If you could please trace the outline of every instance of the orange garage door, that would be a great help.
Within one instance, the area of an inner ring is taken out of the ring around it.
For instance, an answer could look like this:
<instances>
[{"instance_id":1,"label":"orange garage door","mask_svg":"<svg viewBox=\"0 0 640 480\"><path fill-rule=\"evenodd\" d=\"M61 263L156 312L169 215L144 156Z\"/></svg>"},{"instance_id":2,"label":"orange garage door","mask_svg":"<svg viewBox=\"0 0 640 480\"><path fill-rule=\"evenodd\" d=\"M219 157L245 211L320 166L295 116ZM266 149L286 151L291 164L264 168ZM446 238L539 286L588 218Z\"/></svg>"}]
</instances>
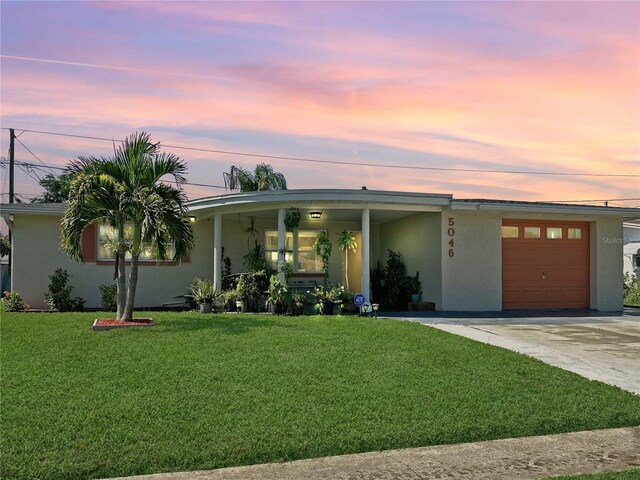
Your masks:
<instances>
[{"instance_id":1,"label":"orange garage door","mask_svg":"<svg viewBox=\"0 0 640 480\"><path fill-rule=\"evenodd\" d=\"M502 228L502 259L503 309L581 308L589 308L589 223L583 223L504 220Z\"/></svg>"}]
</instances>

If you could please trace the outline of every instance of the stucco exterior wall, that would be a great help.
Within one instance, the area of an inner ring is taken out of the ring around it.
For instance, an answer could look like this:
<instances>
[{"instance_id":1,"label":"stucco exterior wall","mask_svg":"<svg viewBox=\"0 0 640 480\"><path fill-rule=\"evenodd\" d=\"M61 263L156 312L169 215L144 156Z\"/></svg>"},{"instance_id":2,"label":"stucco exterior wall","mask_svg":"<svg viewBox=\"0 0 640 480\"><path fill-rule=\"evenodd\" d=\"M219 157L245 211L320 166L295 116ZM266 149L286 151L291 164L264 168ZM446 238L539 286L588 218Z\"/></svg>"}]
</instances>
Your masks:
<instances>
[{"instance_id":1,"label":"stucco exterior wall","mask_svg":"<svg viewBox=\"0 0 640 480\"><path fill-rule=\"evenodd\" d=\"M27 304L34 308L46 308L44 297L49 281L48 277L58 268L63 268L71 275L69 284L73 287L72 296L84 297L87 308L99 308L101 303L98 285L113 283L114 266L108 265L84 264L72 261L60 248L59 227L59 218L54 216L15 215L13 229L13 289L19 292ZM212 228L211 221L203 220L195 224L196 244L189 263L171 266L142 265L139 269L139 279L135 307L151 307L175 301L175 296L186 293L186 288L195 276L210 277L212 269Z\"/></svg>"},{"instance_id":2,"label":"stucco exterior wall","mask_svg":"<svg viewBox=\"0 0 640 480\"><path fill-rule=\"evenodd\" d=\"M436 309L441 309L442 301L441 278L441 237L440 233L441 217L440 213L422 213L385 223L380 225L378 238L379 246L377 250L379 255L378 259L383 269L386 264L388 249L401 253L408 275L415 276L417 270L420 274L420 278L422 285L422 300L436 303Z\"/></svg>"},{"instance_id":3,"label":"stucco exterior wall","mask_svg":"<svg viewBox=\"0 0 640 480\"><path fill-rule=\"evenodd\" d=\"M501 232L502 219L499 215L474 212L448 211L441 215L441 231L442 291L442 309L456 311L500 311L502 307L502 274L501 259L502 255Z\"/></svg>"},{"instance_id":4,"label":"stucco exterior wall","mask_svg":"<svg viewBox=\"0 0 640 480\"><path fill-rule=\"evenodd\" d=\"M591 308L603 311L621 311L623 306L622 274L623 270L623 231L622 220L618 218L601 218L591 223L590 231L591 243L590 247L591 263Z\"/></svg>"}]
</instances>

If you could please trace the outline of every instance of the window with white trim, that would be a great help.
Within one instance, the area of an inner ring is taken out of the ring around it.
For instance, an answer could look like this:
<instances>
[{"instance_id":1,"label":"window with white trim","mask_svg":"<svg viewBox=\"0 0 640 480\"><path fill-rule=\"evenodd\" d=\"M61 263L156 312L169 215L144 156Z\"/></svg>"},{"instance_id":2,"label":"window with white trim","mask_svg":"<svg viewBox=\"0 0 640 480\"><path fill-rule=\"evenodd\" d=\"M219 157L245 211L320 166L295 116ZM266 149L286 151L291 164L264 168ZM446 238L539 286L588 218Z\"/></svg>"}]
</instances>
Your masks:
<instances>
[{"instance_id":1,"label":"window with white trim","mask_svg":"<svg viewBox=\"0 0 640 480\"><path fill-rule=\"evenodd\" d=\"M315 245L319 230L297 230L294 232L286 232L285 243L285 248L287 252L285 256L285 261L292 264L294 273L323 273L321 258L316 254ZM267 230L265 233L265 247L267 258L273 268L277 270L278 250L278 235L277 230Z\"/></svg>"},{"instance_id":2,"label":"window with white trim","mask_svg":"<svg viewBox=\"0 0 640 480\"><path fill-rule=\"evenodd\" d=\"M98 241L97 258L100 261L115 261L115 254L112 247L115 242L117 232L116 228L105 224L97 225L97 243ZM139 259L141 261L156 262L156 249L149 245L143 244L141 250ZM173 261L175 250L173 242L169 242L167 246L165 263ZM125 242L131 243L133 236L133 225L127 224L124 230ZM131 252L126 252L125 259L130 261L131 257Z\"/></svg>"}]
</instances>

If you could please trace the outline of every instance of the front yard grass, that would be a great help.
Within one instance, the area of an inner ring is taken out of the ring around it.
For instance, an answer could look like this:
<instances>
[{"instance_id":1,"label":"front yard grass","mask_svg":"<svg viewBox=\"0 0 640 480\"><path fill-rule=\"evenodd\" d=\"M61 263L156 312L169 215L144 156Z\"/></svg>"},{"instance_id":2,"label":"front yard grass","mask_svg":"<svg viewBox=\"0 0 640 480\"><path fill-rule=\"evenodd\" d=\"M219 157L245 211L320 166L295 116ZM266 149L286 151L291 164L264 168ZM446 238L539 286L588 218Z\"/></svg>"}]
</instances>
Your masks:
<instances>
[{"instance_id":1,"label":"front yard grass","mask_svg":"<svg viewBox=\"0 0 640 480\"><path fill-rule=\"evenodd\" d=\"M90 328L93 319L106 314L2 314L1 329L2 401L0 451L1 478L90 478L202 469L368 451L636 425L640 424L640 398L523 356L412 323L351 317L287 317L154 312L157 327L93 332Z\"/></svg>"}]
</instances>

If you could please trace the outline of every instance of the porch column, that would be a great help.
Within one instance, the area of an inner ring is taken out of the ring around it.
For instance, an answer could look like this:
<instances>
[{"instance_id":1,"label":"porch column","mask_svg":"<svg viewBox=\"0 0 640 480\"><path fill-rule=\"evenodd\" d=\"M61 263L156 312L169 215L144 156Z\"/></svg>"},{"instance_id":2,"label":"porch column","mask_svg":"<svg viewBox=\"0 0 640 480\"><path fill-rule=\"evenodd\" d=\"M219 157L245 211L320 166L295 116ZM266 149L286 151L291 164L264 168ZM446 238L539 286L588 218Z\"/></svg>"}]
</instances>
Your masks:
<instances>
[{"instance_id":1,"label":"porch column","mask_svg":"<svg viewBox=\"0 0 640 480\"><path fill-rule=\"evenodd\" d=\"M285 245L286 239L285 216L285 208L278 208L278 213L278 278L283 285L286 281L285 268Z\"/></svg>"},{"instance_id":2,"label":"porch column","mask_svg":"<svg viewBox=\"0 0 640 480\"><path fill-rule=\"evenodd\" d=\"M370 209L362 209L361 232L361 292L365 298L365 303L370 303Z\"/></svg>"},{"instance_id":3,"label":"porch column","mask_svg":"<svg viewBox=\"0 0 640 480\"><path fill-rule=\"evenodd\" d=\"M220 293L222 289L222 214L214 214L213 250L214 257L213 264L213 279L214 289L216 293Z\"/></svg>"}]
</instances>

